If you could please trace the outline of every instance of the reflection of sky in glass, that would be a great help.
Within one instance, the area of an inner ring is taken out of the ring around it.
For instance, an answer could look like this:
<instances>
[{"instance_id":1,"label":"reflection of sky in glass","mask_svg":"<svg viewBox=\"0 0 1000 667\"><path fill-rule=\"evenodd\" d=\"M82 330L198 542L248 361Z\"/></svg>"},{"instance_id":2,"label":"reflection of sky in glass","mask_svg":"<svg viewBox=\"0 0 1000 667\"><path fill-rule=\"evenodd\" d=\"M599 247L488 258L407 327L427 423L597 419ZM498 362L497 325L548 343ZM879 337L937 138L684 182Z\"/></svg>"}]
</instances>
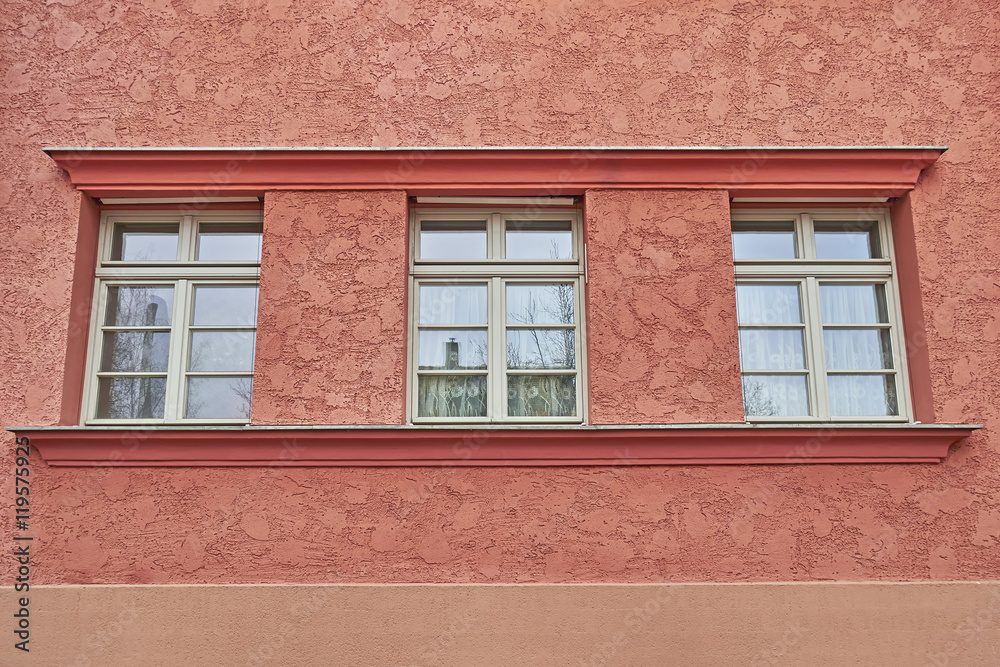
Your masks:
<instances>
[{"instance_id":1,"label":"reflection of sky in glass","mask_svg":"<svg viewBox=\"0 0 1000 667\"><path fill-rule=\"evenodd\" d=\"M173 305L173 286L108 286L108 302L105 322L105 326L170 326L171 316Z\"/></svg>"},{"instance_id":2,"label":"reflection of sky in glass","mask_svg":"<svg viewBox=\"0 0 1000 667\"><path fill-rule=\"evenodd\" d=\"M252 388L252 377L190 377L188 381L185 418L217 419L232 418L248 418L250 413L250 404Z\"/></svg>"},{"instance_id":3,"label":"reflection of sky in glass","mask_svg":"<svg viewBox=\"0 0 1000 667\"><path fill-rule=\"evenodd\" d=\"M487 259L487 234L485 221L421 221L420 236L420 259Z\"/></svg>"},{"instance_id":4,"label":"reflection of sky in glass","mask_svg":"<svg viewBox=\"0 0 1000 667\"><path fill-rule=\"evenodd\" d=\"M191 351L189 357L189 371L235 372L244 371L249 372L253 371L254 355L255 331L191 331Z\"/></svg>"},{"instance_id":5,"label":"reflection of sky in glass","mask_svg":"<svg viewBox=\"0 0 1000 667\"><path fill-rule=\"evenodd\" d=\"M527 221L511 220L506 222L505 247L506 259L570 259L572 255L572 233L570 221Z\"/></svg>"},{"instance_id":6,"label":"reflection of sky in glass","mask_svg":"<svg viewBox=\"0 0 1000 667\"><path fill-rule=\"evenodd\" d=\"M420 330L419 335L419 369L485 369L487 365L487 332L483 330Z\"/></svg>"},{"instance_id":7,"label":"reflection of sky in glass","mask_svg":"<svg viewBox=\"0 0 1000 667\"><path fill-rule=\"evenodd\" d=\"M239 226L240 231L223 231L224 225L202 225L198 235L197 261L248 261L259 262L261 258L261 245L262 233L252 231L245 231L245 226Z\"/></svg>"},{"instance_id":8,"label":"reflection of sky in glass","mask_svg":"<svg viewBox=\"0 0 1000 667\"><path fill-rule=\"evenodd\" d=\"M508 284L506 292L506 314L508 324L572 324L574 320L574 299L572 283L554 283L552 284Z\"/></svg>"},{"instance_id":9,"label":"reflection of sky in glass","mask_svg":"<svg viewBox=\"0 0 1000 667\"><path fill-rule=\"evenodd\" d=\"M799 288L797 284L773 285L738 284L736 289L738 320L740 324L757 324L802 323L799 301Z\"/></svg>"},{"instance_id":10,"label":"reflection of sky in glass","mask_svg":"<svg viewBox=\"0 0 1000 667\"><path fill-rule=\"evenodd\" d=\"M432 284L427 283L419 285L419 324L487 324L487 286L483 284Z\"/></svg>"},{"instance_id":11,"label":"reflection of sky in glass","mask_svg":"<svg viewBox=\"0 0 1000 667\"><path fill-rule=\"evenodd\" d=\"M792 259L796 257L795 237L793 231L734 231L732 236L734 259Z\"/></svg>"},{"instance_id":12,"label":"reflection of sky in glass","mask_svg":"<svg viewBox=\"0 0 1000 667\"><path fill-rule=\"evenodd\" d=\"M816 222L815 227L815 233L817 257L821 259L864 259L879 257L877 230L873 223L827 222Z\"/></svg>"},{"instance_id":13,"label":"reflection of sky in glass","mask_svg":"<svg viewBox=\"0 0 1000 667\"><path fill-rule=\"evenodd\" d=\"M257 300L258 290L257 286L196 286L194 290L194 306L193 325L214 325L255 326L257 313Z\"/></svg>"},{"instance_id":14,"label":"reflection of sky in glass","mask_svg":"<svg viewBox=\"0 0 1000 667\"><path fill-rule=\"evenodd\" d=\"M114 240L111 260L134 261L173 261L177 260L178 238L178 225L161 225L123 224L119 223L114 226Z\"/></svg>"}]
</instances>

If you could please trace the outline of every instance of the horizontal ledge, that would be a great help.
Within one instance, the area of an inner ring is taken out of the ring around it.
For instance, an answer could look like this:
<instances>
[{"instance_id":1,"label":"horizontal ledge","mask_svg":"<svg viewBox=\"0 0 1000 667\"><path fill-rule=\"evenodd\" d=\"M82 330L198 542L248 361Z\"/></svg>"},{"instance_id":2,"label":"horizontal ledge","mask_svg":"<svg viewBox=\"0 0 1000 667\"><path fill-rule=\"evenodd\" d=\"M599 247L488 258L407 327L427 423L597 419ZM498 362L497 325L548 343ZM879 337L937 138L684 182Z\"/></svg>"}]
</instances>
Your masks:
<instances>
[{"instance_id":1,"label":"horizontal ledge","mask_svg":"<svg viewBox=\"0 0 1000 667\"><path fill-rule=\"evenodd\" d=\"M913 188L921 171L938 160L944 147L529 147L364 149L360 148L299 149L291 148L49 148L44 150L69 174L73 185L94 197L154 196L260 196L269 191L315 189L403 189L413 195L440 196L454 193L494 195L579 194L588 189L715 189L728 191L731 196L778 196L793 193L808 196L898 196Z\"/></svg>"},{"instance_id":2,"label":"horizontal ledge","mask_svg":"<svg viewBox=\"0 0 1000 667\"><path fill-rule=\"evenodd\" d=\"M158 151L183 152L216 151L245 152L273 152L277 151L298 152L358 152L391 153L398 152L497 151L625 151L687 152L694 151L760 151L789 152L819 150L840 151L873 150L932 150L944 153L949 148L945 145L905 145L797 146L753 145L737 146L629 146L625 145L609 146L592 145L580 146L400 146L396 147L366 146L260 146L225 147L221 146L187 147L182 146L166 147L145 146L133 147L43 147L43 152L50 153L70 151L81 153L88 152L154 152Z\"/></svg>"},{"instance_id":3,"label":"horizontal ledge","mask_svg":"<svg viewBox=\"0 0 1000 667\"><path fill-rule=\"evenodd\" d=\"M258 466L263 467L340 466L606 466L656 465L940 462L947 456L950 446L981 426L958 424L864 425L752 425L736 424L557 427L521 427L455 428L354 426L146 427L12 427L8 429L28 438L45 461L54 466Z\"/></svg>"}]
</instances>

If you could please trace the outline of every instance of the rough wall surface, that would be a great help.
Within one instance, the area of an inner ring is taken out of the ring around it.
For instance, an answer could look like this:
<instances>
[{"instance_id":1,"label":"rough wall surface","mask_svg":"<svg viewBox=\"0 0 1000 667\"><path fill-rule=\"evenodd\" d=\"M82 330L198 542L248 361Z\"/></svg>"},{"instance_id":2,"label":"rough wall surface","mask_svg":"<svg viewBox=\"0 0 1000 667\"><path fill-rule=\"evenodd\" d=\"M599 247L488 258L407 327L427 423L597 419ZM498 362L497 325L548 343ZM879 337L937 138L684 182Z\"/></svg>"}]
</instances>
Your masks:
<instances>
[{"instance_id":1,"label":"rough wall surface","mask_svg":"<svg viewBox=\"0 0 1000 667\"><path fill-rule=\"evenodd\" d=\"M587 320L590 416L593 424L646 423L743 422L735 310L735 280L732 272L718 270L732 262L728 197L725 191L598 191L587 192L588 248Z\"/></svg>"},{"instance_id":2,"label":"rough wall surface","mask_svg":"<svg viewBox=\"0 0 1000 667\"><path fill-rule=\"evenodd\" d=\"M264 230L252 418L252 424L402 424L406 369L407 211L404 191L384 192L275 192L265 196Z\"/></svg>"},{"instance_id":3,"label":"rough wall surface","mask_svg":"<svg viewBox=\"0 0 1000 667\"><path fill-rule=\"evenodd\" d=\"M940 465L530 470L476 469L185 470L51 469L36 460L32 479L39 582L344 581L580 581L1000 578L1000 405L998 252L980 240L1000 237L1000 166L994 141L1000 129L1000 21L995 0L957 3L906 0L851 4L793 0L776 5L729 0L664 8L660 3L402 2L239 1L38 2L6 0L0 13L4 56L1 71L0 229L0 424L55 423L58 417L79 197L40 147L47 145L158 146L265 145L821 145L944 144L952 147L912 193L937 418L987 425ZM0 497L13 498L12 476L0 474Z\"/></svg>"}]
</instances>

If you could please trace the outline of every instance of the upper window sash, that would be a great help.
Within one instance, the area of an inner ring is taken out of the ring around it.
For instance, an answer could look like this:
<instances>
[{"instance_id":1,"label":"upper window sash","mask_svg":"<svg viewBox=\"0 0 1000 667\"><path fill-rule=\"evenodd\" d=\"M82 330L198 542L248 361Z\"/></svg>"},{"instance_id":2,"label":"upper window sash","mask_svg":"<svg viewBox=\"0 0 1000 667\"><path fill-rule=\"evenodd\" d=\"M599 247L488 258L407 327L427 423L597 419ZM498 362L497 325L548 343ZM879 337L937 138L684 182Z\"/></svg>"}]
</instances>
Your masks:
<instances>
[{"instance_id":1,"label":"upper window sash","mask_svg":"<svg viewBox=\"0 0 1000 667\"><path fill-rule=\"evenodd\" d=\"M259 272L262 234L262 213L253 211L227 212L207 212L195 214L171 214L138 212L109 212L104 214L101 231L101 248L98 266L98 276L161 274L167 272L171 275L202 273L209 275L255 275Z\"/></svg>"},{"instance_id":2,"label":"upper window sash","mask_svg":"<svg viewBox=\"0 0 1000 667\"><path fill-rule=\"evenodd\" d=\"M465 210L445 209L441 210L415 209L412 216L413 229L411 251L412 264L416 267L423 265L501 264L507 266L520 264L527 265L529 271L537 271L540 266L550 267L555 271L571 270L581 263L582 249L579 212L574 209L546 210L542 212L535 210Z\"/></svg>"},{"instance_id":3,"label":"upper window sash","mask_svg":"<svg viewBox=\"0 0 1000 667\"><path fill-rule=\"evenodd\" d=\"M833 209L799 214L783 211L762 212L732 211L734 247L734 262L737 268L763 264L778 267L799 264L824 264L839 268L847 266L866 267L891 266L892 242L886 208L860 209ZM858 250L867 246L867 257Z\"/></svg>"}]
</instances>

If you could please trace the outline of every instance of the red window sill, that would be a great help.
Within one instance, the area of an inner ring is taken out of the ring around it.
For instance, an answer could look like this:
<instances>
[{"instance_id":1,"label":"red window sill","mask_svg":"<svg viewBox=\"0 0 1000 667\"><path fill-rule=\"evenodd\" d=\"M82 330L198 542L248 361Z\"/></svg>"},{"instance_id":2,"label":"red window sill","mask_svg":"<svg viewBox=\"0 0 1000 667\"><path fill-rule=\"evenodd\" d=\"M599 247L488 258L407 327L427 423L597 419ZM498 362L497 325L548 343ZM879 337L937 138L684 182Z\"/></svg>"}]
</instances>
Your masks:
<instances>
[{"instance_id":1,"label":"red window sill","mask_svg":"<svg viewBox=\"0 0 1000 667\"><path fill-rule=\"evenodd\" d=\"M27 437L50 466L488 466L772 464L941 462L948 454L949 447L981 426L958 424L860 425L795 425L703 424L679 425L560 427L498 427L478 428L390 426L296 426L111 428L107 427L14 427L7 429Z\"/></svg>"}]
</instances>

